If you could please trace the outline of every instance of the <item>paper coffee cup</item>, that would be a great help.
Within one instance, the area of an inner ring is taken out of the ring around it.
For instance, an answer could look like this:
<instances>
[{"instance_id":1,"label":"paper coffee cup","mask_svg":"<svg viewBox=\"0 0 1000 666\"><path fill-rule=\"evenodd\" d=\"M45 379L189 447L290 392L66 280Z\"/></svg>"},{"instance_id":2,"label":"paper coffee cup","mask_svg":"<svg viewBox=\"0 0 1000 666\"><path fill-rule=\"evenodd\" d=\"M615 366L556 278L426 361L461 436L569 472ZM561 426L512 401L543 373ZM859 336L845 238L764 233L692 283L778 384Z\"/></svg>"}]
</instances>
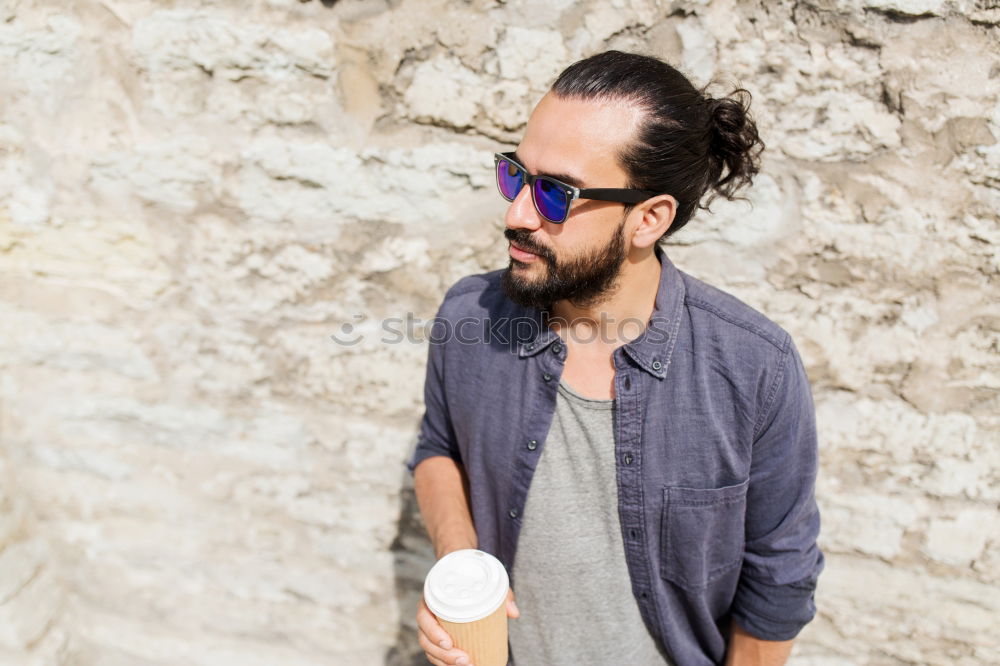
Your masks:
<instances>
[{"instance_id":1,"label":"paper coffee cup","mask_svg":"<svg viewBox=\"0 0 1000 666\"><path fill-rule=\"evenodd\" d=\"M470 662L476 666L506 666L508 659L508 629L505 603L509 585L508 574L502 563L490 554L476 549L463 549L447 554L434 565L425 579L424 588L425 603L454 641L454 646L470 654Z\"/></svg>"}]
</instances>

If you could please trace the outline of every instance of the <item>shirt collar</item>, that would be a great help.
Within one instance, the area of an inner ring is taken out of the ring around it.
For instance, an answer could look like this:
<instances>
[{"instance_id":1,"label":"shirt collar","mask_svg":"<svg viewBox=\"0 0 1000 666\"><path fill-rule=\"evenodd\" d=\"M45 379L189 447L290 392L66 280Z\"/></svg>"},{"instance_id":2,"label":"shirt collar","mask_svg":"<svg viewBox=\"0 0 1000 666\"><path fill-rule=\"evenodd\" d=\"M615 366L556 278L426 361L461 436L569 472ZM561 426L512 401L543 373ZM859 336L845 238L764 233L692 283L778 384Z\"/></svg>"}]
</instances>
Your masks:
<instances>
[{"instance_id":1,"label":"shirt collar","mask_svg":"<svg viewBox=\"0 0 1000 666\"><path fill-rule=\"evenodd\" d=\"M518 347L518 356L522 358L533 356L543 351L556 340L560 340L560 336L547 325L548 313L536 308L528 308L532 322L531 333L526 339L519 342Z\"/></svg>"},{"instance_id":2,"label":"shirt collar","mask_svg":"<svg viewBox=\"0 0 1000 666\"><path fill-rule=\"evenodd\" d=\"M659 245L654 250L661 267L660 278L652 314L646 327L638 337L622 346L624 350L638 366L659 379L664 379L674 349L681 319L681 311L685 294L685 287L680 273ZM546 324L547 312L534 308L528 308L533 324L533 334L518 343L518 354L520 358L533 356L545 350L561 337Z\"/></svg>"}]
</instances>

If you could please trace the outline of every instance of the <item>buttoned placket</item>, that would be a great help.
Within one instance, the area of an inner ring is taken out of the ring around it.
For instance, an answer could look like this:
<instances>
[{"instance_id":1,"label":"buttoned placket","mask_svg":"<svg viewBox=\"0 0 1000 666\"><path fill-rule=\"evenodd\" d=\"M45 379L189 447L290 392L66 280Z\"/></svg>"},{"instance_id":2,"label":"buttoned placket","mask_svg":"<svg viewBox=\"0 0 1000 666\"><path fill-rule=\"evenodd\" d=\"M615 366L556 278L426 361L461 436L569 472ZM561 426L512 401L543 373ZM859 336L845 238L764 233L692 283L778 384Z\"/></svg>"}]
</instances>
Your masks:
<instances>
[{"instance_id":1,"label":"buttoned placket","mask_svg":"<svg viewBox=\"0 0 1000 666\"><path fill-rule=\"evenodd\" d=\"M643 405L641 369L629 358L627 350L623 347L615 350L613 360L616 370L615 384L616 390L617 427L615 435L616 459L616 474L619 502L619 513L624 540L625 556L633 591L645 621L659 627L659 619L655 604L651 602L653 581L649 567L645 566L647 541L644 517L642 479L642 437Z\"/></svg>"},{"instance_id":2,"label":"buttoned placket","mask_svg":"<svg viewBox=\"0 0 1000 666\"><path fill-rule=\"evenodd\" d=\"M501 541L501 552L512 564L516 553L516 545L523 520L523 512L529 487L543 449L545 440L554 414L557 389L564 365L567 351L558 334L546 326L542 326L538 334L532 339L520 344L517 350L519 361L528 364L529 383L523 388L530 393L529 399L530 409L522 423L531 429L521 433L523 444L515 447L512 475L512 490L506 510L506 518L503 529L509 536ZM509 573L513 577L513 564Z\"/></svg>"},{"instance_id":3,"label":"buttoned placket","mask_svg":"<svg viewBox=\"0 0 1000 666\"><path fill-rule=\"evenodd\" d=\"M619 509L623 529L626 561L634 594L643 619L651 626L661 626L660 613L652 587L656 577L656 564L647 557L649 539L656 535L646 533L644 495L642 485L642 425L644 421L644 407L643 384L648 381L662 381L666 378L667 370L678 332L684 293L683 284L676 284L676 292L671 312L655 311L646 330L638 338L615 350L613 357L616 370L616 403L618 418L616 442ZM654 344L649 341L651 330L664 337L662 344Z\"/></svg>"}]
</instances>

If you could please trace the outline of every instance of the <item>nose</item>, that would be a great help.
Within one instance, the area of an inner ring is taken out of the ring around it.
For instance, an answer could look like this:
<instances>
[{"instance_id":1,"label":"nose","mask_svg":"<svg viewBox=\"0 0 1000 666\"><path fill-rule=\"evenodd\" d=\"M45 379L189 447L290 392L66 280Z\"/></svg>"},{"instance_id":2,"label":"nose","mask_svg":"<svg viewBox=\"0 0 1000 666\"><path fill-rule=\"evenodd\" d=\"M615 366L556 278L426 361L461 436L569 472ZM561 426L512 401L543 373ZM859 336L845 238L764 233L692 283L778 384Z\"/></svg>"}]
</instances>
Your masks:
<instances>
[{"instance_id":1,"label":"nose","mask_svg":"<svg viewBox=\"0 0 1000 666\"><path fill-rule=\"evenodd\" d=\"M505 224L507 228L522 228L532 230L536 230L541 226L542 220L534 206L529 188L526 184L520 190L514 200L510 205L505 216Z\"/></svg>"}]
</instances>

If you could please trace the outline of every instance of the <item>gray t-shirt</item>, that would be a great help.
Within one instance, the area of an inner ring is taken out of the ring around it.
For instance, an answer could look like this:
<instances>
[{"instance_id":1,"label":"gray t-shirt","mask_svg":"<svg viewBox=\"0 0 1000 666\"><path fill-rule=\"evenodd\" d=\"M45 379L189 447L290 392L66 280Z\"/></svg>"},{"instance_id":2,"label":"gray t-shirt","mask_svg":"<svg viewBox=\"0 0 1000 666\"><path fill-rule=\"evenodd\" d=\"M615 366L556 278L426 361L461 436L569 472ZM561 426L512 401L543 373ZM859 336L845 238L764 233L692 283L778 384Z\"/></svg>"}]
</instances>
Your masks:
<instances>
[{"instance_id":1,"label":"gray t-shirt","mask_svg":"<svg viewBox=\"0 0 1000 666\"><path fill-rule=\"evenodd\" d=\"M618 511L614 433L615 401L585 398L560 382L552 424L530 485L514 565L515 597L521 616L509 622L511 663L520 666L652 665L673 663L645 626L630 584Z\"/></svg>"}]
</instances>

